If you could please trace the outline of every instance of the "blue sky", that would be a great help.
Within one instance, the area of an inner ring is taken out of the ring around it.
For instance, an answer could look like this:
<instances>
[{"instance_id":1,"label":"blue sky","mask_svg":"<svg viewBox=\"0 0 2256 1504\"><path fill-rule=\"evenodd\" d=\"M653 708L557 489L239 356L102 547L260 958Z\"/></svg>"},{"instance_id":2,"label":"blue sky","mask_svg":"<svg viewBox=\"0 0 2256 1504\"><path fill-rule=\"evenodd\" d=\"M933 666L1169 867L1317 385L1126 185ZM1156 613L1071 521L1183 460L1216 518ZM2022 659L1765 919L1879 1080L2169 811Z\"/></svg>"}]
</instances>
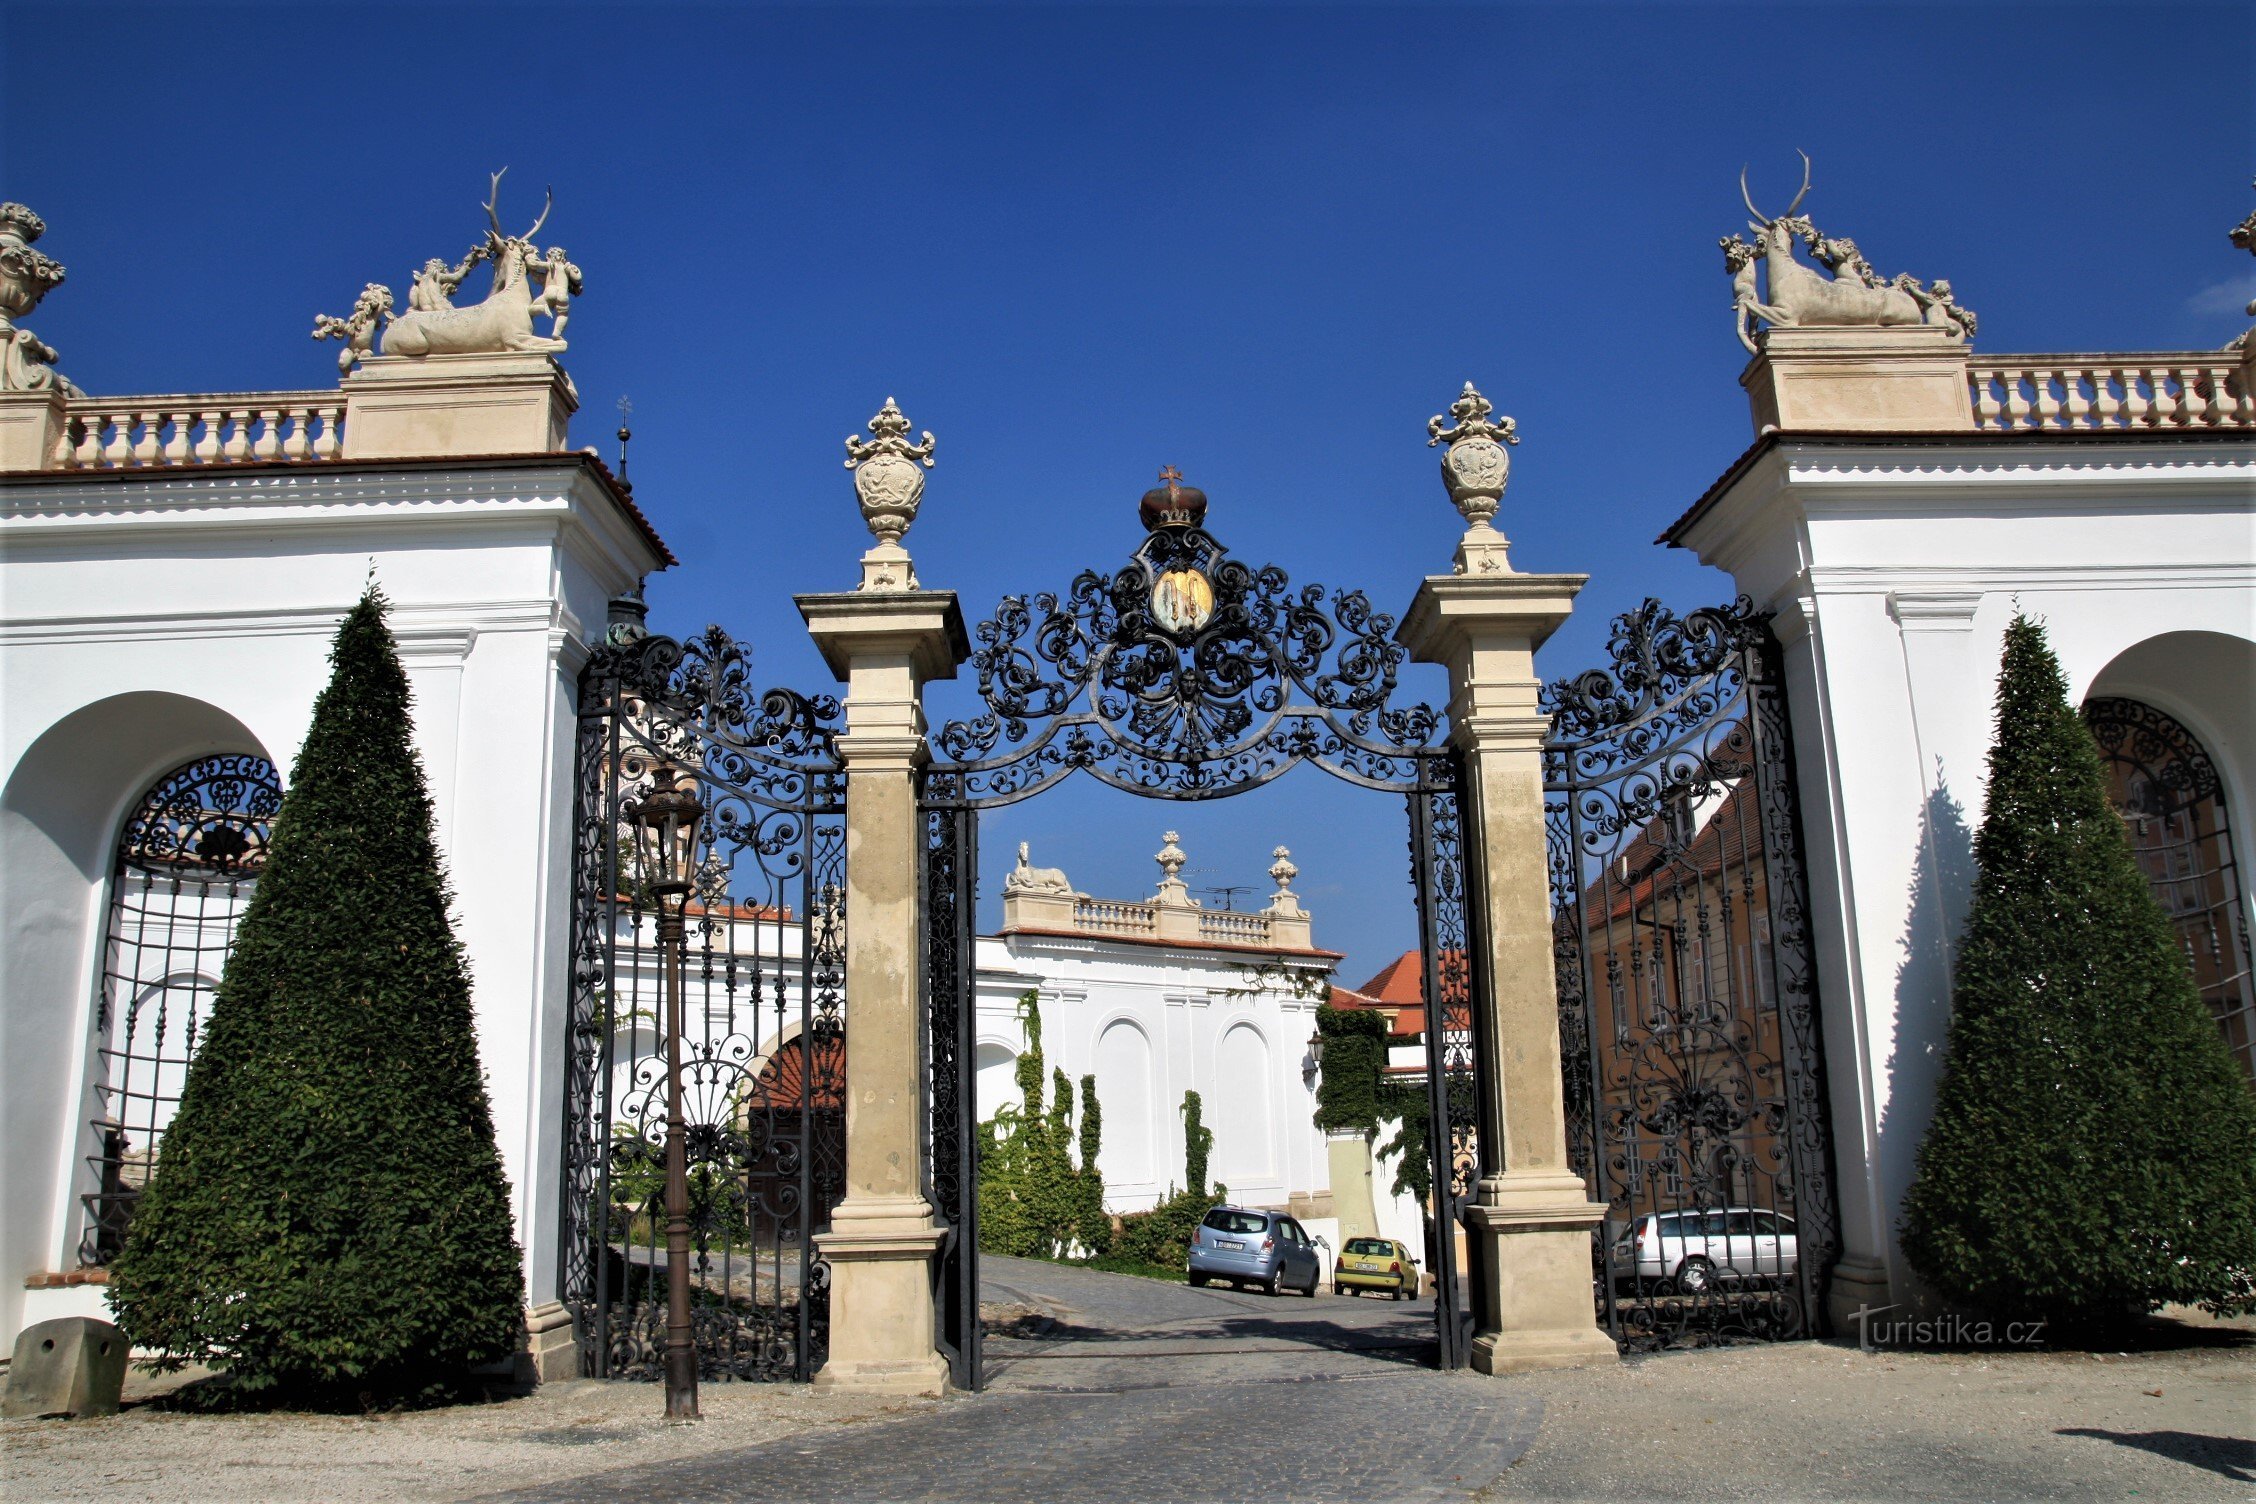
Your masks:
<instances>
[{"instance_id":1,"label":"blue sky","mask_svg":"<svg viewBox=\"0 0 2256 1504\"><path fill-rule=\"evenodd\" d=\"M488 171L507 164L503 219L528 224L548 183L558 199L542 241L565 244L586 274L565 357L585 402L573 439L611 451L617 397L632 396L636 495L686 562L651 583L655 625L678 632L716 619L752 642L767 677L808 687L826 680L788 596L850 585L863 546L840 444L891 393L940 446L911 547L926 586L958 590L974 623L1006 592L1053 588L1134 548L1136 499L1166 462L1211 494L1210 526L1235 553L1402 608L1422 574L1444 570L1457 530L1422 429L1469 377L1521 425L1503 517L1520 568L1590 573L1579 614L1543 657L1553 676L1601 661L1608 618L1652 593L1683 609L1727 597L1729 580L1649 542L1751 439L1717 238L1741 227L1740 164L1768 210L1792 196L1802 147L1817 163L1806 212L1892 274L1949 277L1991 352L2215 347L2238 332L2256 264L2224 238L2250 207L2252 8L2130 6L680 7L110 7L77 3L0 9L0 192L42 212L70 279L29 322L96 394L320 387L334 378L333 348L309 340L311 319L476 238ZM1261 883L1273 844L1292 845L1318 931L1359 981L1412 939L1401 807L1303 771L1257 797L1192 807L1060 791L988 821L989 873L1021 839L1095 893L1148 892L1160 830L1181 829L1198 883ZM962 687L940 687L936 715L966 711Z\"/></svg>"}]
</instances>

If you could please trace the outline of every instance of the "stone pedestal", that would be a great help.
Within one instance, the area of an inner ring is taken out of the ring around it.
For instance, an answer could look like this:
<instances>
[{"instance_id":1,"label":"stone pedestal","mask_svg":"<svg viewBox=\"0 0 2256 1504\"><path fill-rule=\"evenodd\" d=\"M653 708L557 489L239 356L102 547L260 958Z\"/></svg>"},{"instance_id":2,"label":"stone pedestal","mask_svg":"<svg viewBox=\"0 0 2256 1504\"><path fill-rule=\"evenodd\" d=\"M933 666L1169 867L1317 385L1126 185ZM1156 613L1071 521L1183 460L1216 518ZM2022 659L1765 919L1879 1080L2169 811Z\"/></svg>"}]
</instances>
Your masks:
<instances>
[{"instance_id":1,"label":"stone pedestal","mask_svg":"<svg viewBox=\"0 0 2256 1504\"><path fill-rule=\"evenodd\" d=\"M1973 431L1974 417L1968 382L1968 350L1952 329L1938 326L1917 325L1892 327L1789 327L1768 329L1759 337L1761 349L1742 374L1757 435L1767 431Z\"/></svg>"},{"instance_id":2,"label":"stone pedestal","mask_svg":"<svg viewBox=\"0 0 2256 1504\"><path fill-rule=\"evenodd\" d=\"M85 1317L67 1317L41 1322L23 1329L14 1347L7 1378L5 1403L0 1412L10 1419L60 1416L74 1418L117 1414L129 1358L129 1346L121 1329L111 1323Z\"/></svg>"},{"instance_id":3,"label":"stone pedestal","mask_svg":"<svg viewBox=\"0 0 2256 1504\"><path fill-rule=\"evenodd\" d=\"M946 1233L923 1194L927 1148L920 928L920 841L915 774L926 756L920 689L929 680L951 677L970 649L954 594L945 592L871 590L795 597L811 634L833 672L846 684L847 732L837 741L847 775L846 974L846 1193L817 1244L832 1270L829 1358L815 1381L822 1387L881 1392L938 1393L947 1385L948 1366L936 1343L932 1261Z\"/></svg>"},{"instance_id":4,"label":"stone pedestal","mask_svg":"<svg viewBox=\"0 0 2256 1504\"><path fill-rule=\"evenodd\" d=\"M0 392L0 473L36 471L47 468L66 429L66 396L60 389Z\"/></svg>"},{"instance_id":5,"label":"stone pedestal","mask_svg":"<svg viewBox=\"0 0 2256 1504\"><path fill-rule=\"evenodd\" d=\"M1464 754L1469 783L1462 796L1468 842L1468 902L1477 906L1471 938L1483 949L1488 986L1473 998L1484 1057L1479 1063L1480 1180L1465 1217L1475 1320L1473 1366L1490 1374L1613 1360L1616 1346L1597 1326L1591 1287L1590 1234L1605 1212L1568 1165L1548 883L1541 750L1549 722L1538 706L1533 653L1568 617L1585 576L1493 572L1427 578L1397 633L1416 660L1443 665L1450 673L1452 734Z\"/></svg>"},{"instance_id":6,"label":"stone pedestal","mask_svg":"<svg viewBox=\"0 0 2256 1504\"><path fill-rule=\"evenodd\" d=\"M369 357L342 380L347 412L342 457L348 460L560 453L567 447L567 424L579 401L568 377L549 353L518 353Z\"/></svg>"}]
</instances>

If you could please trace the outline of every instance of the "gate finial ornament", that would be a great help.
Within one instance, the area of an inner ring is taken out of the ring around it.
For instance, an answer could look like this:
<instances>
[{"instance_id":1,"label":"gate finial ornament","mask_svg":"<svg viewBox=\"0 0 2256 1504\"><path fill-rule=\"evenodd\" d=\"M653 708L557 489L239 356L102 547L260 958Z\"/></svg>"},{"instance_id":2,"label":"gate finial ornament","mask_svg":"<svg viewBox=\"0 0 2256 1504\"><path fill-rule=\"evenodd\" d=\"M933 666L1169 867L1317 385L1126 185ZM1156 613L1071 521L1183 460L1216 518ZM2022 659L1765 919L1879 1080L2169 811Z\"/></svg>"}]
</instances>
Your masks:
<instances>
[{"instance_id":1,"label":"gate finial ornament","mask_svg":"<svg viewBox=\"0 0 2256 1504\"><path fill-rule=\"evenodd\" d=\"M1445 427L1445 417L1437 414L1428 421L1429 447L1448 443L1441 471L1452 501L1469 525L1455 556L1456 573L1509 573L1508 541L1492 524L1509 479L1509 457L1504 446L1518 444L1515 420L1508 416L1490 422L1493 406L1469 380L1448 412L1456 421L1454 427Z\"/></svg>"},{"instance_id":2,"label":"gate finial ornament","mask_svg":"<svg viewBox=\"0 0 2256 1504\"><path fill-rule=\"evenodd\" d=\"M900 543L918 512L926 480L918 467L932 468L935 440L930 430L922 433L920 443L911 443L907 436L913 427L891 395L866 426L875 437L867 442L858 435L847 436L845 467L854 472L854 484L863 518L877 544L863 556L862 590L914 590L918 588L910 557Z\"/></svg>"}]
</instances>

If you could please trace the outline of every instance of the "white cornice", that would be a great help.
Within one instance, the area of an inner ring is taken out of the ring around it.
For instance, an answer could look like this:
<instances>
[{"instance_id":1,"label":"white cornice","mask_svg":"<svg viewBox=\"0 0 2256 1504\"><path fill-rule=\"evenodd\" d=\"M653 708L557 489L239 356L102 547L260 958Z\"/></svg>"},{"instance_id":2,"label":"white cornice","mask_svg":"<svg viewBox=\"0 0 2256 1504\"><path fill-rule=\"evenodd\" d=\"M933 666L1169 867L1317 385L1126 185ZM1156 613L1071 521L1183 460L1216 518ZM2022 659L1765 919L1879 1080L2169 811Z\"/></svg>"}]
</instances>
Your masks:
<instances>
[{"instance_id":1,"label":"white cornice","mask_svg":"<svg viewBox=\"0 0 2256 1504\"><path fill-rule=\"evenodd\" d=\"M2256 586L2256 563L2143 563L2095 562L2066 565L1871 566L1841 565L1812 567L1806 572L1813 591L1820 595L1875 594L1931 598L2017 590L2124 590L2249 589Z\"/></svg>"},{"instance_id":2,"label":"white cornice","mask_svg":"<svg viewBox=\"0 0 2256 1504\"><path fill-rule=\"evenodd\" d=\"M334 607L286 607L251 611L160 612L144 614L30 618L0 621L0 642L17 645L114 641L316 636L332 635L344 612ZM389 620L404 650L428 658L444 651L460 636L460 657L480 633L577 628L566 613L544 598L451 603L441 606L393 604Z\"/></svg>"}]
</instances>

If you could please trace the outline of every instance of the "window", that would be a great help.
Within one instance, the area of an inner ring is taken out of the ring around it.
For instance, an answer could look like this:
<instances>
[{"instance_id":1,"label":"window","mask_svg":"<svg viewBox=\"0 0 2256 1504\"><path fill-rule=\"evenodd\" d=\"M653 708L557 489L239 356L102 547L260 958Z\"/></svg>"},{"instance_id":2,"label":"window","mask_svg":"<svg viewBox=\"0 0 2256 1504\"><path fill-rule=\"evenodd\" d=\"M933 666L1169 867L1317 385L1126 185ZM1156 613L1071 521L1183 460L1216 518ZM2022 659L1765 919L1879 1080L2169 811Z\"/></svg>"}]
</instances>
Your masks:
<instances>
[{"instance_id":1,"label":"window","mask_svg":"<svg viewBox=\"0 0 2256 1504\"><path fill-rule=\"evenodd\" d=\"M2135 857L2184 948L2194 979L2226 1042L2256 1085L2256 992L2252 989L2246 894L2241 885L2221 781L2205 747L2180 723L2157 708L2136 700L2102 697L2087 700L2083 713L2105 760L2111 778L2111 799L2125 823Z\"/></svg>"},{"instance_id":2,"label":"window","mask_svg":"<svg viewBox=\"0 0 2256 1504\"><path fill-rule=\"evenodd\" d=\"M95 1012L95 1063L87 1119L85 1218L78 1257L84 1266L101 1266L117 1253L177 1102L190 1061L209 1022L211 1004L238 924L264 862L268 832L281 798L279 774L265 758L248 754L221 754L177 768L149 789L127 820L112 865L100 995Z\"/></svg>"},{"instance_id":3,"label":"window","mask_svg":"<svg viewBox=\"0 0 2256 1504\"><path fill-rule=\"evenodd\" d=\"M1204 1219L1203 1225L1215 1231L1245 1235L1263 1234L1268 1228L1267 1218L1259 1214L1217 1208L1209 1212Z\"/></svg>"}]
</instances>

